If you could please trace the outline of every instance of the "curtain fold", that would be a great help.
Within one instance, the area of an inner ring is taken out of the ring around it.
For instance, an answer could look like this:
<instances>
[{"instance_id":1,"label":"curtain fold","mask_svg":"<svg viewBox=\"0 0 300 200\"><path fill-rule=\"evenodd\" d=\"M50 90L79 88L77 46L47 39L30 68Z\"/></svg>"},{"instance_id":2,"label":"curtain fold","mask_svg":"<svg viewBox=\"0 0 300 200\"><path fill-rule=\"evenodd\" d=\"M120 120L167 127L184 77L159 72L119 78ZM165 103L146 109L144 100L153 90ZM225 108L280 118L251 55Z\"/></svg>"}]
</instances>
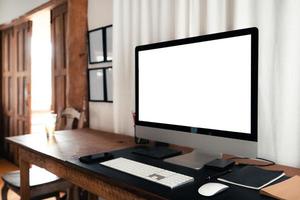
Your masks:
<instances>
[{"instance_id":1,"label":"curtain fold","mask_svg":"<svg viewBox=\"0 0 300 200\"><path fill-rule=\"evenodd\" d=\"M114 11L113 15L114 31L113 37L114 45L114 126L114 130L119 133L125 133L133 136L133 122L131 114L135 110L134 91L134 48L138 45L212 33L256 26L259 30L259 87L258 140L258 150L259 156L271 159L280 163L300 167L300 91L300 40L300 1L293 0L280 1L276 0L173 0L114 0Z\"/></svg>"}]
</instances>

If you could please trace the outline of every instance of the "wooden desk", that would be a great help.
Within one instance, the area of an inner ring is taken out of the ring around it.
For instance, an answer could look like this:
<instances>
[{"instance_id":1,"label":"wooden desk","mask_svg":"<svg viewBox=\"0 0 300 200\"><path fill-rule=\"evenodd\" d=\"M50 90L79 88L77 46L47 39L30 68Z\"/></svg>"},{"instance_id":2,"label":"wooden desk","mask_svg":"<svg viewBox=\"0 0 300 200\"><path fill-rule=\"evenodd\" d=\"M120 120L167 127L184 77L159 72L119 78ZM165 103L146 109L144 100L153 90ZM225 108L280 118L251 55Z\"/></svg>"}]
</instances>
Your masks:
<instances>
[{"instance_id":1,"label":"wooden desk","mask_svg":"<svg viewBox=\"0 0 300 200\"><path fill-rule=\"evenodd\" d=\"M132 137L102 132L89 129L77 129L79 130L61 131L57 132L54 138L48 140L45 134L34 134L12 137L7 138L7 141L18 146L19 148L19 154L21 177L21 194L22 200L29 200L29 171L30 163L46 169L51 172L88 191L106 199L137 199L154 198L159 199L159 197L154 194L147 193L146 191L142 191L137 188L125 188L119 185L117 186L110 181L102 177L77 168L72 165L64 161L84 155L103 152L134 146L134 141Z\"/></svg>"},{"instance_id":2,"label":"wooden desk","mask_svg":"<svg viewBox=\"0 0 300 200\"><path fill-rule=\"evenodd\" d=\"M108 133L87 129L80 129L82 130L61 131L56 133L55 138L49 139L43 134L35 134L6 138L9 142L19 146L20 165L21 175L21 192L22 200L29 200L29 167L31 163L46 169L51 172L88 191L106 199L116 199L120 200L127 199L163 199L163 198L152 193L136 188L130 186L125 183L117 185L111 180L100 175L92 173L83 169L76 167L65 161L85 155L96 153L109 151L134 146L134 141L132 137ZM277 165L267 168L273 170L284 170L288 176L300 175L300 169Z\"/></svg>"}]
</instances>

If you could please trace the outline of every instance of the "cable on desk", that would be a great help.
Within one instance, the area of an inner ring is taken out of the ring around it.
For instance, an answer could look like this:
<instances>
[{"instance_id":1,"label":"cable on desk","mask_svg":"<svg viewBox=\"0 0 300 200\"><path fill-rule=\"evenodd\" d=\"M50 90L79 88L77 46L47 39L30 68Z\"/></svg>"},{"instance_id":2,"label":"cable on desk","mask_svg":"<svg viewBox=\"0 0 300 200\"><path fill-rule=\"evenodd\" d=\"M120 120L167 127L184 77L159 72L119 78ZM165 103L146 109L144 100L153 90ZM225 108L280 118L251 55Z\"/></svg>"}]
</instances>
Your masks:
<instances>
[{"instance_id":1,"label":"cable on desk","mask_svg":"<svg viewBox=\"0 0 300 200\"><path fill-rule=\"evenodd\" d=\"M256 157L255 159L246 157L241 157L235 156L227 159L229 160L233 160L238 159L242 160L243 159L249 159L258 160L266 162L269 162L266 164L258 164L242 163L236 162L236 165L241 166L253 166L262 167L271 166L276 164L275 162L264 158Z\"/></svg>"}]
</instances>

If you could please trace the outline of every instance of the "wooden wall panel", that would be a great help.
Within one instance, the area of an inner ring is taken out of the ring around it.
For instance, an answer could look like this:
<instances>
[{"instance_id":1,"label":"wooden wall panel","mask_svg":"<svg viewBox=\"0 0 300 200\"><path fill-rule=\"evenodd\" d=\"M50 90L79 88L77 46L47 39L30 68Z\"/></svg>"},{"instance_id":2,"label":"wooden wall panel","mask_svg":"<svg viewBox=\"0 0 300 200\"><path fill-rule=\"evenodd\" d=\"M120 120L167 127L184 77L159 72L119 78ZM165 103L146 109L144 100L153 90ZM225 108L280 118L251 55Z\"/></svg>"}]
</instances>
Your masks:
<instances>
[{"instance_id":1,"label":"wooden wall panel","mask_svg":"<svg viewBox=\"0 0 300 200\"><path fill-rule=\"evenodd\" d=\"M52 54L52 92L53 96L52 103L52 108L56 114L57 112L60 120L60 115L62 111L66 107L67 87L66 81L67 77L66 64L66 45L67 25L66 27L67 21L67 3L65 3L51 10L51 36L53 49ZM62 127L62 121L58 120L58 127Z\"/></svg>"},{"instance_id":2,"label":"wooden wall panel","mask_svg":"<svg viewBox=\"0 0 300 200\"><path fill-rule=\"evenodd\" d=\"M26 22L2 31L2 37L2 77L2 103L3 117L2 115L3 123L1 138L25 134L30 132L30 119L31 111L30 107L31 71L31 56L30 58L31 50L30 46L31 44L31 22ZM18 156L17 149L12 146L4 145L4 152L7 157L16 163L18 163Z\"/></svg>"},{"instance_id":3,"label":"wooden wall panel","mask_svg":"<svg viewBox=\"0 0 300 200\"><path fill-rule=\"evenodd\" d=\"M14 120L13 103L14 99L13 94L14 93L12 89L14 86L14 65L15 67L13 56L14 58L14 53L13 49L15 37L14 36L14 28L9 28L2 32L2 69L2 93L3 99L2 104L3 116L2 114L3 122L3 128L1 137L4 138L14 134ZM13 151L10 151L9 147L5 142L4 147L4 152L5 156L9 158L13 158Z\"/></svg>"},{"instance_id":4,"label":"wooden wall panel","mask_svg":"<svg viewBox=\"0 0 300 200\"><path fill-rule=\"evenodd\" d=\"M16 42L17 49L16 47L17 55L16 53L17 60L16 58L17 63L16 70L17 89L16 98L16 105L17 135L31 132L30 131L30 116L31 112L30 97L31 91L30 93L31 87L31 53L30 55L31 49L31 23L25 23L20 25L15 28L16 36L17 39Z\"/></svg>"}]
</instances>

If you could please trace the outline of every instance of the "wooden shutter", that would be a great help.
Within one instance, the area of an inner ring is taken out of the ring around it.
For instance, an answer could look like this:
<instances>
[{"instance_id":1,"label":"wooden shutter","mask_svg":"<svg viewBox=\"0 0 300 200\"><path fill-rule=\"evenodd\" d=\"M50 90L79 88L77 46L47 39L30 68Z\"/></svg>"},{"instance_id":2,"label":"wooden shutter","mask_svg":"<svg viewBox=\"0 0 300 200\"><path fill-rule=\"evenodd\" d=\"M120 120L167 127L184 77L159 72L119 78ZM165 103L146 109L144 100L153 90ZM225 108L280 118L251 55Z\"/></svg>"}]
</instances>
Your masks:
<instances>
[{"instance_id":1,"label":"wooden shutter","mask_svg":"<svg viewBox=\"0 0 300 200\"><path fill-rule=\"evenodd\" d=\"M66 106L67 88L66 89L67 81L66 56L66 46L67 24L67 3L59 6L51 10L51 34L53 51L52 52L52 87L53 91L52 107L53 111L58 114L58 118L61 120L60 115ZM59 119L58 123L58 127L62 127L61 121Z\"/></svg>"},{"instance_id":2,"label":"wooden shutter","mask_svg":"<svg viewBox=\"0 0 300 200\"><path fill-rule=\"evenodd\" d=\"M3 106L2 101L3 103L2 94L2 37L3 39L2 35L2 31L0 31L0 74L1 72L0 79L0 90L1 88L0 97L0 114L1 112L0 117L0 157L3 157L4 155L4 145L3 128L3 111L2 104Z\"/></svg>"},{"instance_id":3,"label":"wooden shutter","mask_svg":"<svg viewBox=\"0 0 300 200\"><path fill-rule=\"evenodd\" d=\"M30 106L31 100L31 43L32 27L31 22L27 22L15 27L16 47L16 74L15 72L16 81L16 134L19 135L30 132L31 122L31 104Z\"/></svg>"},{"instance_id":4,"label":"wooden shutter","mask_svg":"<svg viewBox=\"0 0 300 200\"><path fill-rule=\"evenodd\" d=\"M31 31L32 27L31 22L25 22L3 31L2 34L2 98L3 123L2 138L12 136L26 134L30 132L31 116L30 96L31 82ZM11 160L18 164L18 156L17 149L14 147L6 144L4 147L4 154Z\"/></svg>"},{"instance_id":5,"label":"wooden shutter","mask_svg":"<svg viewBox=\"0 0 300 200\"><path fill-rule=\"evenodd\" d=\"M14 112L13 107L14 99L13 95L14 71L14 65L13 61L14 53L13 49L14 43L14 28L10 28L3 31L2 32L2 88L2 112L3 128L1 137L4 138L9 136L14 135ZM13 157L9 151L9 147L5 142L3 152L4 150L4 155L8 157Z\"/></svg>"}]
</instances>

